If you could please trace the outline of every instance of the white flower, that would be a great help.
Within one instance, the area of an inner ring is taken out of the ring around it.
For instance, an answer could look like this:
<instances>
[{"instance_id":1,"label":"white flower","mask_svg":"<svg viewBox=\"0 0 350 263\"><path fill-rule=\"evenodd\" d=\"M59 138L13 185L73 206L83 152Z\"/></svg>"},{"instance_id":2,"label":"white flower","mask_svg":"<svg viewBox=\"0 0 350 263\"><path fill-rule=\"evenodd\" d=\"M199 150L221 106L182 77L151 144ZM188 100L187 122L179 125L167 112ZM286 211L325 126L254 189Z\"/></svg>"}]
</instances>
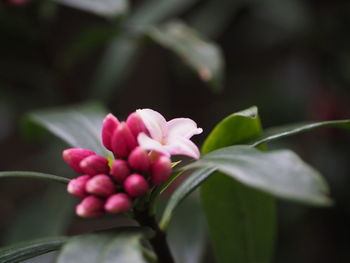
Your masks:
<instances>
[{"instance_id":1,"label":"white flower","mask_svg":"<svg viewBox=\"0 0 350 263\"><path fill-rule=\"evenodd\" d=\"M197 124L192 120L188 118L176 118L167 122L161 114L151 109L140 109L136 111L144 123L149 133L149 136L145 133L140 133L137 138L140 146L146 150L154 150L167 156L176 155L185 155L193 158L198 159L200 155L198 147L189 139L193 136L202 133L202 129L197 127Z\"/></svg>"}]
</instances>

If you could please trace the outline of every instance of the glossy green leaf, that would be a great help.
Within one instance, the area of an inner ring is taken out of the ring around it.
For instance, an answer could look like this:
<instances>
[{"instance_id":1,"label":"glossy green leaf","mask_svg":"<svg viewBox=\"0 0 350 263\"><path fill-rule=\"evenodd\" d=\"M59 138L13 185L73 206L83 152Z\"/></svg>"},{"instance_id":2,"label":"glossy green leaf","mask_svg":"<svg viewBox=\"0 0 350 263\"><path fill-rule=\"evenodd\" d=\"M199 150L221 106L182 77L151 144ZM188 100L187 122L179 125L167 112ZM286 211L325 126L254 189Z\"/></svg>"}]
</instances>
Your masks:
<instances>
[{"instance_id":1,"label":"glossy green leaf","mask_svg":"<svg viewBox=\"0 0 350 263\"><path fill-rule=\"evenodd\" d=\"M21 262L28 259L53 251L58 250L66 242L68 238L64 237L54 237L50 238L47 238L35 240L29 242L25 242L10 246L5 247L0 249L0 263L14 263Z\"/></svg>"},{"instance_id":2,"label":"glossy green leaf","mask_svg":"<svg viewBox=\"0 0 350 263\"><path fill-rule=\"evenodd\" d=\"M255 189L246 187L237 181L223 174L216 172L207 179L201 186L201 199L208 222L209 230L214 251L218 262L223 263L231 263L233 259L236 263L249 263L253 262L266 263L272 260L276 228L275 202L274 198ZM202 148L204 154L219 148L235 144L239 144L256 137L261 133L261 126L256 106L248 109L231 115L222 121L215 127L206 140Z\"/></svg>"},{"instance_id":3,"label":"glossy green leaf","mask_svg":"<svg viewBox=\"0 0 350 263\"><path fill-rule=\"evenodd\" d=\"M199 160L188 166L188 168L203 167L216 169L230 176L246 185L269 193L275 196L316 205L329 205L332 203L328 196L329 192L327 185L318 172L304 162L293 152L289 150L282 150L266 152L262 152L249 146L231 146L214 151L204 156Z\"/></svg>"},{"instance_id":4,"label":"glossy green leaf","mask_svg":"<svg viewBox=\"0 0 350 263\"><path fill-rule=\"evenodd\" d=\"M33 122L45 128L66 142L73 147L84 148L92 150L101 155L106 155L107 151L102 145L100 136L103 119L106 113L106 110L98 104L84 104L81 105L43 110L30 113L28 117L29 121L27 125Z\"/></svg>"},{"instance_id":5,"label":"glossy green leaf","mask_svg":"<svg viewBox=\"0 0 350 263\"><path fill-rule=\"evenodd\" d=\"M178 187L172 195L167 204L164 211L161 219L160 224L161 229L165 230L169 223L173 213L176 207L191 193L202 183L216 170L210 168L208 169L198 169Z\"/></svg>"},{"instance_id":6,"label":"glossy green leaf","mask_svg":"<svg viewBox=\"0 0 350 263\"><path fill-rule=\"evenodd\" d=\"M328 127L334 127L346 129L350 129L350 120L338 120L334 121L315 122L311 123L301 123L283 126L281 127L275 127L267 129L261 136L258 140L255 140L252 146L255 147L264 143L268 143L275 140L294 135L310 131L317 128Z\"/></svg>"},{"instance_id":7,"label":"glossy green leaf","mask_svg":"<svg viewBox=\"0 0 350 263\"><path fill-rule=\"evenodd\" d=\"M230 146L236 144L240 144L252 138L257 137L260 133L261 129L261 125L258 113L257 107L253 106L245 110L232 114L221 121L211 132L205 141L202 147L202 154L205 154L211 151L224 147Z\"/></svg>"},{"instance_id":8,"label":"glossy green leaf","mask_svg":"<svg viewBox=\"0 0 350 263\"><path fill-rule=\"evenodd\" d=\"M119 16L125 14L128 10L129 4L128 0L54 0L55 2L74 8L92 13L98 15L108 17L114 17Z\"/></svg>"},{"instance_id":9,"label":"glossy green leaf","mask_svg":"<svg viewBox=\"0 0 350 263\"><path fill-rule=\"evenodd\" d=\"M4 172L0 172L0 179L3 178L30 178L35 179L48 180L60 183L65 184L69 183L70 180L66 178L54 175L42 173L25 171L2 171Z\"/></svg>"},{"instance_id":10,"label":"glossy green leaf","mask_svg":"<svg viewBox=\"0 0 350 263\"><path fill-rule=\"evenodd\" d=\"M274 198L255 189L246 186L222 173L214 173L205 183L201 188L201 195L202 201L207 217L211 239L217 262L224 263L230 263L233 261L239 263L249 263L254 262L265 263L272 262L275 242L276 228L276 207Z\"/></svg>"},{"instance_id":11,"label":"glossy green leaf","mask_svg":"<svg viewBox=\"0 0 350 263\"><path fill-rule=\"evenodd\" d=\"M144 263L151 262L148 260L149 252L145 257L145 252L146 248L142 246L141 241L142 238L150 237L152 234L152 230L138 227L126 227L124 228L120 228L102 233L87 234L85 235L74 237L67 242L61 251L56 262L59 263L112 263L116 262L131 263Z\"/></svg>"},{"instance_id":12,"label":"glossy green leaf","mask_svg":"<svg viewBox=\"0 0 350 263\"><path fill-rule=\"evenodd\" d=\"M203 263L208 240L208 233L205 216L200 203L199 192L196 191L190 195L178 205L167 230L167 238L173 257L174 255L175 262L182 263Z\"/></svg>"},{"instance_id":13,"label":"glossy green leaf","mask_svg":"<svg viewBox=\"0 0 350 263\"><path fill-rule=\"evenodd\" d=\"M220 90L223 86L224 62L221 50L216 44L207 40L202 37L195 31L183 23L178 21L172 21L160 26L150 28L146 33L155 42L177 54L184 63L188 65L195 71L202 81L206 82L216 90Z\"/></svg>"}]
</instances>

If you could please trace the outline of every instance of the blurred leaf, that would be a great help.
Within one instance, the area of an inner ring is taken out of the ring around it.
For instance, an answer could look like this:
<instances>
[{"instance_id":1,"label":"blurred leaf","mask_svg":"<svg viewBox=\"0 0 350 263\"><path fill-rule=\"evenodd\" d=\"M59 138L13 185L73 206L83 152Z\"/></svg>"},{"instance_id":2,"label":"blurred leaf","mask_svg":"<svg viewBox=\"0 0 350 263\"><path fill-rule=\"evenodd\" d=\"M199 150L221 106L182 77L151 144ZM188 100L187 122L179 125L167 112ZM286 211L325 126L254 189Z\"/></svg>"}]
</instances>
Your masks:
<instances>
[{"instance_id":1,"label":"blurred leaf","mask_svg":"<svg viewBox=\"0 0 350 263\"><path fill-rule=\"evenodd\" d=\"M89 27L77 35L76 40L72 42L72 44L65 50L63 55L59 56L60 62L65 69L68 70L75 65L84 58L104 45L113 38L116 33L114 28L107 28L104 26L89 26Z\"/></svg>"},{"instance_id":2,"label":"blurred leaf","mask_svg":"<svg viewBox=\"0 0 350 263\"><path fill-rule=\"evenodd\" d=\"M115 89L119 88L128 76L138 56L141 47L141 43L138 37L131 36L126 33L121 33L115 37L108 46L98 67L98 69L91 87L90 88L90 97L95 99L110 100L112 94Z\"/></svg>"},{"instance_id":3,"label":"blurred leaf","mask_svg":"<svg viewBox=\"0 0 350 263\"><path fill-rule=\"evenodd\" d=\"M174 209L191 193L213 173L216 169L199 169L192 173L175 191L171 196L168 202L164 211L161 219L160 224L161 229L166 229L172 216Z\"/></svg>"},{"instance_id":4,"label":"blurred leaf","mask_svg":"<svg viewBox=\"0 0 350 263\"><path fill-rule=\"evenodd\" d=\"M146 229L138 227L126 227L124 228L120 228L104 233L99 233L83 235L72 238L65 244L58 257L57 263L112 263L116 262L131 263L144 263L149 262L144 255L144 248L141 243L141 239L145 237L151 237L150 229Z\"/></svg>"},{"instance_id":5,"label":"blurred leaf","mask_svg":"<svg viewBox=\"0 0 350 263\"><path fill-rule=\"evenodd\" d=\"M220 263L231 263L233 258L238 263L254 262L265 263L272 261L276 228L275 201L271 196L251 188L246 187L235 180L217 172L207 179L201 186L201 199L207 218L213 246L216 257ZM206 140L202 148L202 153L207 153L216 149L234 144L238 144L255 137L259 135L261 131L261 126L256 106L231 115L226 118L215 127Z\"/></svg>"},{"instance_id":6,"label":"blurred leaf","mask_svg":"<svg viewBox=\"0 0 350 263\"><path fill-rule=\"evenodd\" d=\"M12 224L8 229L5 241L8 244L44 237L51 236L61 235L67 227L71 219L74 215L74 198L66 192L66 188L49 187L45 193L39 196L30 203L21 208L17 214L15 219Z\"/></svg>"},{"instance_id":7,"label":"blurred leaf","mask_svg":"<svg viewBox=\"0 0 350 263\"><path fill-rule=\"evenodd\" d=\"M253 147L279 139L290 136L309 131L317 128L328 127L334 127L346 129L350 129L350 120L338 120L334 121L329 121L309 123L300 123L278 127L270 128L263 132L259 139L255 141L252 145Z\"/></svg>"},{"instance_id":8,"label":"blurred leaf","mask_svg":"<svg viewBox=\"0 0 350 263\"><path fill-rule=\"evenodd\" d=\"M236 1L228 0L211 0L206 2L194 10L189 19L189 24L199 32L204 35L210 38L214 38L218 37L233 19L234 15L238 8L242 4L242 0L234 0Z\"/></svg>"},{"instance_id":9,"label":"blurred leaf","mask_svg":"<svg viewBox=\"0 0 350 263\"><path fill-rule=\"evenodd\" d=\"M42 126L66 142L73 147L90 149L96 152L97 154L105 156L107 152L105 148L102 146L100 136L103 119L107 111L100 104L84 104L76 106L56 108L36 111L29 114L25 128L30 129L33 122Z\"/></svg>"},{"instance_id":10,"label":"blurred leaf","mask_svg":"<svg viewBox=\"0 0 350 263\"><path fill-rule=\"evenodd\" d=\"M58 3L74 8L85 11L90 12L97 15L108 17L114 17L119 16L125 14L128 10L129 4L128 0L53 0Z\"/></svg>"},{"instance_id":11,"label":"blurred leaf","mask_svg":"<svg viewBox=\"0 0 350 263\"><path fill-rule=\"evenodd\" d=\"M200 203L198 192L195 192L187 198L177 207L176 212L173 216L173 220L169 223L169 228L167 232L167 238L172 254L175 258L175 262L182 263L196 263L203 262L204 253L207 243L208 232L206 227L205 218Z\"/></svg>"},{"instance_id":12,"label":"blurred leaf","mask_svg":"<svg viewBox=\"0 0 350 263\"><path fill-rule=\"evenodd\" d=\"M184 11L192 5L199 0L149 0L143 2L129 17L127 20L127 26L131 26L131 29L142 30L146 27L154 24L159 22L164 19L177 14Z\"/></svg>"},{"instance_id":13,"label":"blurred leaf","mask_svg":"<svg viewBox=\"0 0 350 263\"><path fill-rule=\"evenodd\" d=\"M42 173L35 172L21 171L2 171L4 172L0 172L0 179L3 178L30 178L37 179L50 180L56 182L62 183L64 184L68 184L70 180L66 178L54 175Z\"/></svg>"},{"instance_id":14,"label":"blurred leaf","mask_svg":"<svg viewBox=\"0 0 350 263\"><path fill-rule=\"evenodd\" d=\"M90 97L96 99L96 98L107 101L114 96L111 95L117 92L115 91L120 88L124 81L128 78L142 48L141 36L145 28L154 23L158 22L164 18L178 13L184 10L197 0L153 0L149 1L144 1L123 23L124 32L119 32L119 35L113 39L107 48L102 58L90 90Z\"/></svg>"},{"instance_id":15,"label":"blurred leaf","mask_svg":"<svg viewBox=\"0 0 350 263\"><path fill-rule=\"evenodd\" d=\"M318 172L301 160L296 154L289 150L282 150L267 152L262 152L249 146L232 146L216 150L204 156L199 160L189 165L188 168L203 167L216 169L230 176L244 184L258 189L279 197L298 201L316 205L329 205L332 203L328 196L329 192L327 185Z\"/></svg>"},{"instance_id":16,"label":"blurred leaf","mask_svg":"<svg viewBox=\"0 0 350 263\"><path fill-rule=\"evenodd\" d=\"M47 253L51 251L57 250L66 242L68 238L64 237L53 237L49 238L42 239L29 241L30 242L25 242L10 246L5 247L0 250L0 263L14 263L21 262L28 259Z\"/></svg>"},{"instance_id":17,"label":"blurred leaf","mask_svg":"<svg viewBox=\"0 0 350 263\"><path fill-rule=\"evenodd\" d=\"M151 27L146 33L149 37L162 46L176 53L185 64L187 64L197 73L201 80L209 84L216 91L221 90L223 87L224 62L221 50L216 44L204 39L195 31L181 22L177 21L173 21L157 27Z\"/></svg>"}]
</instances>

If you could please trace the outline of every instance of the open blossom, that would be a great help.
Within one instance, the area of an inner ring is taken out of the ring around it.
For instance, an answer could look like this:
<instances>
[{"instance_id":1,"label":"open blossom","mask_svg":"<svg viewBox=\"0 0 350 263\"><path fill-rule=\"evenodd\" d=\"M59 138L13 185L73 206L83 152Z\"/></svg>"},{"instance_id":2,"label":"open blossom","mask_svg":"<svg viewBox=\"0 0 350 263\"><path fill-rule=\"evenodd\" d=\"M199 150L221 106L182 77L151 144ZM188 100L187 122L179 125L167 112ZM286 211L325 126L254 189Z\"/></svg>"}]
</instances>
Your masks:
<instances>
[{"instance_id":1,"label":"open blossom","mask_svg":"<svg viewBox=\"0 0 350 263\"><path fill-rule=\"evenodd\" d=\"M67 190L70 194L82 199L76 210L77 215L87 218L99 217L107 213L115 214L127 212L132 209L134 199L141 197L149 192L154 187L167 181L172 173L171 155L185 155L195 158L199 158L199 151L197 147L190 139L193 135L201 133L202 129L197 127L196 123L190 119L180 118L167 122L163 116L157 112L150 109L142 109L130 114L126 121L119 121L113 114L108 114L103 121L102 132L102 144L113 153L115 160L109 160L105 157L97 155L94 151L78 148L66 149L63 153L63 158L79 176L71 181L68 185ZM153 150L158 154L152 154Z\"/></svg>"},{"instance_id":2,"label":"open blossom","mask_svg":"<svg viewBox=\"0 0 350 263\"><path fill-rule=\"evenodd\" d=\"M192 120L188 118L176 118L168 121L159 113L150 109L141 109L136 111L141 118L149 133L149 135L143 132L138 135L138 142L141 147L147 150L154 150L167 156L176 155L185 155L193 158L198 159L200 155L198 148L190 139L193 135L201 134L203 130L197 127L197 124Z\"/></svg>"}]
</instances>

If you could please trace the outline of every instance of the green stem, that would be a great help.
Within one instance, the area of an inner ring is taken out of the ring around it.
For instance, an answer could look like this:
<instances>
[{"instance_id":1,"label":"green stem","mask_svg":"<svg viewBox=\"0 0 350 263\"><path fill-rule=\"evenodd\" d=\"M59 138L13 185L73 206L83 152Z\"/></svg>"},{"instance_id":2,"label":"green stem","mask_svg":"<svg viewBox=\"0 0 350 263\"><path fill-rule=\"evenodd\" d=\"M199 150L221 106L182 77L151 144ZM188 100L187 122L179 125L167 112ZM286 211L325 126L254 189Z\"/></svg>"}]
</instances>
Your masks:
<instances>
[{"instance_id":1,"label":"green stem","mask_svg":"<svg viewBox=\"0 0 350 263\"><path fill-rule=\"evenodd\" d=\"M155 233L154 237L150 240L150 242L157 256L160 263L175 263L175 262L170 251L166 238L166 233L161 230L154 216L150 215L148 211L147 210L145 211L135 211L135 218L139 223L141 226L145 226L149 227L153 229Z\"/></svg>"}]
</instances>

